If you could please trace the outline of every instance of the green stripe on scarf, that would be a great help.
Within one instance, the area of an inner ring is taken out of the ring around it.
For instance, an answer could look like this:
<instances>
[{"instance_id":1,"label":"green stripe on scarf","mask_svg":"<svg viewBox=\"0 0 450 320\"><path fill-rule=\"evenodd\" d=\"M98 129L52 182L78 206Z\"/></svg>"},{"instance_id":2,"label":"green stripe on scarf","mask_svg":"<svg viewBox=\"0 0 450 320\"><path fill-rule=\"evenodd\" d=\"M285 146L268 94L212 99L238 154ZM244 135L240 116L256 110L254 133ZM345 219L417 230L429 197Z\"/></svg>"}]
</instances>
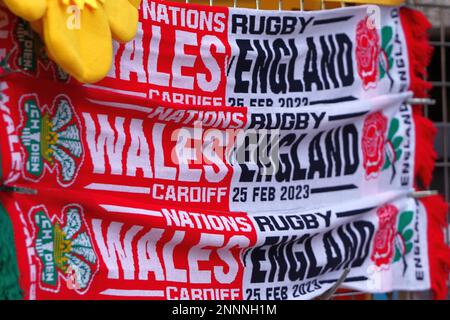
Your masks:
<instances>
[{"instance_id":1,"label":"green stripe on scarf","mask_svg":"<svg viewBox=\"0 0 450 320\"><path fill-rule=\"evenodd\" d=\"M4 207L0 203L0 300L15 300L22 299L22 291L19 285L19 274L15 249L14 244L14 239L12 223Z\"/></svg>"}]
</instances>

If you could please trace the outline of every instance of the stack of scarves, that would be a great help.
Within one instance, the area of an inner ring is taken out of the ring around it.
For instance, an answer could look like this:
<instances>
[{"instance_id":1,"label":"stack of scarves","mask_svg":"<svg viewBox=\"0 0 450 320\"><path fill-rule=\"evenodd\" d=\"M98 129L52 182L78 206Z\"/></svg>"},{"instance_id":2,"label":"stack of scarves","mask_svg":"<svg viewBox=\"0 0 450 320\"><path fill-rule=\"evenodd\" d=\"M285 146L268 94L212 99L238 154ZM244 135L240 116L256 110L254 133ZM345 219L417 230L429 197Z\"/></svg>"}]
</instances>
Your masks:
<instances>
[{"instance_id":1,"label":"stack of scarves","mask_svg":"<svg viewBox=\"0 0 450 320\"><path fill-rule=\"evenodd\" d=\"M379 292L432 290L436 298L446 298L450 252L443 235L447 205L439 195L415 200L413 194L430 186L436 154L432 147L436 128L422 114L421 107L409 105L412 97L425 97L430 85L424 80L431 53L426 34L430 26L422 14L407 8L364 6L312 12L274 11L199 6L153 1L142 1L137 37L126 45L115 44L113 65L107 78L94 85L84 85L69 77L43 54L37 36L28 25L7 12L0 47L5 57L2 64L5 72L0 84L1 157L0 260L0 296L5 298L48 299L314 299L327 292L347 269L351 269L341 287L366 292Z\"/></svg>"}]
</instances>

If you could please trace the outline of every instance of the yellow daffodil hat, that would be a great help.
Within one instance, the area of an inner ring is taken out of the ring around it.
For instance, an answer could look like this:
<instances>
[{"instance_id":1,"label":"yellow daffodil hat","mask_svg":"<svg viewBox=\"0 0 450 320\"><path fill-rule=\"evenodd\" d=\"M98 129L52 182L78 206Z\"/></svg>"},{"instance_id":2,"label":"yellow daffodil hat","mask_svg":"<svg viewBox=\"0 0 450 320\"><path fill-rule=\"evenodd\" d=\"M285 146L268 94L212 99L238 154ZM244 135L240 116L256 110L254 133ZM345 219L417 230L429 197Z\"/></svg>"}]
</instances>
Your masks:
<instances>
[{"instance_id":1,"label":"yellow daffodil hat","mask_svg":"<svg viewBox=\"0 0 450 320\"><path fill-rule=\"evenodd\" d=\"M104 78L108 73L112 64L113 52L112 39L122 42L127 42L133 39L136 33L139 15L138 10L141 0L3 0L4 4L16 15L32 23L33 28L40 33L47 47L48 55L67 72L83 83L94 83Z\"/></svg>"}]
</instances>

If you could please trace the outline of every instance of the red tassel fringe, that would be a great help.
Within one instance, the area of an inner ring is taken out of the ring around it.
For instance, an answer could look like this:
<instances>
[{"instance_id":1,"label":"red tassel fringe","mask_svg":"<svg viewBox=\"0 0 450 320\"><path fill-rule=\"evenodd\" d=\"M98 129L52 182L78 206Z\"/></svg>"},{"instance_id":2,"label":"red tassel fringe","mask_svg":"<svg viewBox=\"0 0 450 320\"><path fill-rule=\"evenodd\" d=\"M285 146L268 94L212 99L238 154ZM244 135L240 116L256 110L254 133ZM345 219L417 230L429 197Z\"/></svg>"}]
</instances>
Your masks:
<instances>
[{"instance_id":1,"label":"red tassel fringe","mask_svg":"<svg viewBox=\"0 0 450 320\"><path fill-rule=\"evenodd\" d=\"M447 226L446 217L448 205L441 196L432 196L422 199L421 201L425 208L427 213L428 227L428 243L429 261L431 286L435 299L447 299L448 289L447 282L450 269L450 249L445 241L444 230Z\"/></svg>"},{"instance_id":2,"label":"red tassel fringe","mask_svg":"<svg viewBox=\"0 0 450 320\"><path fill-rule=\"evenodd\" d=\"M446 243L443 230L447 227L446 219L448 211L448 205L441 196L432 196L421 200L427 212L428 249L431 287L435 299L446 299L448 292L447 282L450 270L450 249ZM424 80L427 76L427 68L430 62L433 51L433 47L429 44L427 31L431 28L431 24L421 12L408 8L401 8L401 18L407 42L409 58L411 83L410 88L415 97L422 98L428 97L428 92L432 87L430 83ZM423 116L423 108L418 106L413 109L416 135L415 177L422 187L429 188L437 156L433 143L437 131L432 122Z\"/></svg>"},{"instance_id":3,"label":"red tassel fringe","mask_svg":"<svg viewBox=\"0 0 450 320\"><path fill-rule=\"evenodd\" d=\"M430 83L424 80L427 76L427 68L431 60L433 52L433 47L429 44L427 31L431 28L431 25L422 12L404 7L401 10L401 19L407 42L409 54L410 74L411 79L410 90L414 92L415 97L424 98L428 96L428 92L432 86Z\"/></svg>"},{"instance_id":4,"label":"red tassel fringe","mask_svg":"<svg viewBox=\"0 0 450 320\"><path fill-rule=\"evenodd\" d=\"M430 186L433 175L433 170L435 166L435 162L437 158L437 154L434 148L434 141L437 131L437 130L431 120L421 115L418 112L413 115L414 120L416 135L415 171L415 177L420 180L421 185L427 188Z\"/></svg>"}]
</instances>

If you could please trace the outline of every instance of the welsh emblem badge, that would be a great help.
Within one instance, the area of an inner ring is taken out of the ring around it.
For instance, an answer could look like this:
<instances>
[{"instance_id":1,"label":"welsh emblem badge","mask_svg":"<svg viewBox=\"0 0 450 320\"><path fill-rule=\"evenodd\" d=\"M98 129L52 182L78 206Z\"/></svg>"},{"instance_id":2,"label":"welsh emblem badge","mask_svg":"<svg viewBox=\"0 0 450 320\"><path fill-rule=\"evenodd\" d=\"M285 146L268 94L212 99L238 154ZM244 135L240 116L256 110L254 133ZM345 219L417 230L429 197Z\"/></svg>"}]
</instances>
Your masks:
<instances>
[{"instance_id":1,"label":"welsh emblem badge","mask_svg":"<svg viewBox=\"0 0 450 320\"><path fill-rule=\"evenodd\" d=\"M61 218L56 216L51 217L44 206L40 206L32 209L30 213L30 219L35 229L34 242L34 248L38 256L40 267L40 281L42 289L54 292L58 292L60 288L60 278L64 279L68 287L80 293L85 292L89 286L97 269L98 259L95 253L81 207L77 205L68 205L63 209Z\"/></svg>"},{"instance_id":2,"label":"welsh emblem badge","mask_svg":"<svg viewBox=\"0 0 450 320\"><path fill-rule=\"evenodd\" d=\"M28 96L21 99L20 107L22 118L22 123L19 129L20 138L23 145L24 159L25 164L23 172L25 178L34 182L39 181L45 174L46 168L52 173L56 168L58 183L62 186L67 186L73 183L83 159L83 150L80 131L80 122L72 107L70 100L64 96L60 96L55 99L53 104L53 108L49 110L46 106L40 108L38 99L34 96Z\"/></svg>"}]
</instances>

